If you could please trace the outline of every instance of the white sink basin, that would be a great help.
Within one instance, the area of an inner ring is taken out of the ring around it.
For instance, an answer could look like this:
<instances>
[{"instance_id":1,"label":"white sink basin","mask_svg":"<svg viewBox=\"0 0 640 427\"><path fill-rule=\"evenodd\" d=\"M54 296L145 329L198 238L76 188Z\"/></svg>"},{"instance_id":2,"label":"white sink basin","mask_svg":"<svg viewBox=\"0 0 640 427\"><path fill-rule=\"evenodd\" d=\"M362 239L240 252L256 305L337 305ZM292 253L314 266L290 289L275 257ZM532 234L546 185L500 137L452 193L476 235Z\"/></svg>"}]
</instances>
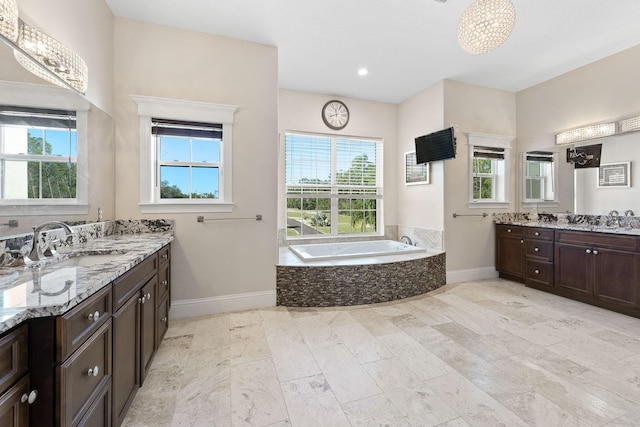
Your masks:
<instances>
[{"instance_id":1,"label":"white sink basin","mask_svg":"<svg viewBox=\"0 0 640 427\"><path fill-rule=\"evenodd\" d=\"M107 263L123 255L121 254L92 254L90 255L77 255L66 260L53 264L51 265L55 266L70 267L89 266Z\"/></svg>"}]
</instances>

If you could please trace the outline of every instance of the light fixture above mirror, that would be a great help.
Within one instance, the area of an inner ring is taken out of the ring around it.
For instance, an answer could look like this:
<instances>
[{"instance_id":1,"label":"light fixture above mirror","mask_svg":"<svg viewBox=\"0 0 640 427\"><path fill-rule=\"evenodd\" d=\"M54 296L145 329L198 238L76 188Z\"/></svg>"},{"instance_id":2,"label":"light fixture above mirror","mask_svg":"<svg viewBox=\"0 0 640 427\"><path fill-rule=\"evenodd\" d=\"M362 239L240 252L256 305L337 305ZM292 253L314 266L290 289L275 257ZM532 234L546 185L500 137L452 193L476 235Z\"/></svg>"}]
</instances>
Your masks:
<instances>
[{"instance_id":1,"label":"light fixture above mirror","mask_svg":"<svg viewBox=\"0 0 640 427\"><path fill-rule=\"evenodd\" d=\"M0 34L14 43L18 37L18 9L16 0L0 0Z\"/></svg>"}]
</instances>

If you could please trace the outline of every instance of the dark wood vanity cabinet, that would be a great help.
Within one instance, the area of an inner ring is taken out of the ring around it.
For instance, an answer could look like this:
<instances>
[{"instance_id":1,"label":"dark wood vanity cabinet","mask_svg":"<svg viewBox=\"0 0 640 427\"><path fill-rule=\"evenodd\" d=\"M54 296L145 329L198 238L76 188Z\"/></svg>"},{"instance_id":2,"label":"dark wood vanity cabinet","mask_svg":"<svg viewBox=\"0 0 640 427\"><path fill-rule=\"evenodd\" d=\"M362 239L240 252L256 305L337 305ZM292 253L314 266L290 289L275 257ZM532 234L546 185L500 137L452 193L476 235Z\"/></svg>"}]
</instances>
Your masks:
<instances>
[{"instance_id":1,"label":"dark wood vanity cabinet","mask_svg":"<svg viewBox=\"0 0 640 427\"><path fill-rule=\"evenodd\" d=\"M523 259L524 250L523 227L510 225L496 224L496 269L499 273L500 277L512 280L522 281L524 277L524 257Z\"/></svg>"},{"instance_id":2,"label":"dark wood vanity cabinet","mask_svg":"<svg viewBox=\"0 0 640 427\"><path fill-rule=\"evenodd\" d=\"M634 315L640 310L640 238L633 236L558 230L556 234L556 243L555 248L557 261L555 265L556 281L559 291L569 296L575 295L578 299L588 302L596 301L597 305Z\"/></svg>"},{"instance_id":3,"label":"dark wood vanity cabinet","mask_svg":"<svg viewBox=\"0 0 640 427\"><path fill-rule=\"evenodd\" d=\"M530 287L548 291L554 287L554 230L542 228L523 227L525 273L524 274L525 284Z\"/></svg>"},{"instance_id":4,"label":"dark wood vanity cabinet","mask_svg":"<svg viewBox=\"0 0 640 427\"><path fill-rule=\"evenodd\" d=\"M28 332L27 325L22 325L0 336L0 426L25 427L29 425L29 406L37 397L37 391L30 390L30 385L28 369Z\"/></svg>"}]
</instances>

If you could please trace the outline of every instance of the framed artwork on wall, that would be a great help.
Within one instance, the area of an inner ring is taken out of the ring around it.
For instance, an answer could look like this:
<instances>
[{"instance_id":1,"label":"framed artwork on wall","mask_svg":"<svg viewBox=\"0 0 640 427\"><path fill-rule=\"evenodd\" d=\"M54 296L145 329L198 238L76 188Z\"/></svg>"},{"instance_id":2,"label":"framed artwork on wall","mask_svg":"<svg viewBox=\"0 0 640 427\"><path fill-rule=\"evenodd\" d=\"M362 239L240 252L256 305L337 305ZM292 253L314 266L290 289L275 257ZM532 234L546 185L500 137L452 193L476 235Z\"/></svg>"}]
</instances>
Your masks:
<instances>
[{"instance_id":1,"label":"framed artwork on wall","mask_svg":"<svg viewBox=\"0 0 640 427\"><path fill-rule=\"evenodd\" d=\"M600 188L623 187L631 187L631 162L619 162L617 163L601 164L598 170L598 176L597 187Z\"/></svg>"},{"instance_id":2,"label":"framed artwork on wall","mask_svg":"<svg viewBox=\"0 0 640 427\"><path fill-rule=\"evenodd\" d=\"M405 152L405 185L415 185L430 184L430 163L416 164L416 151Z\"/></svg>"}]
</instances>

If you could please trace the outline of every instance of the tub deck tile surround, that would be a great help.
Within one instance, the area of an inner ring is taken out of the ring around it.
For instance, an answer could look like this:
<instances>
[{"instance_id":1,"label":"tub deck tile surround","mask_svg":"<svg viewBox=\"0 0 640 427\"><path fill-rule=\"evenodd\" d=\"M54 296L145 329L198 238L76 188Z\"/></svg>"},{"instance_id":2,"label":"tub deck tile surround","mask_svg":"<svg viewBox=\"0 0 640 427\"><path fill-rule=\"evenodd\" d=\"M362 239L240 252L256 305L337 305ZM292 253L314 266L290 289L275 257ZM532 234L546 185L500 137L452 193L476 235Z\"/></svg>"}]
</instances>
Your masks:
<instances>
[{"instance_id":1,"label":"tub deck tile surround","mask_svg":"<svg viewBox=\"0 0 640 427\"><path fill-rule=\"evenodd\" d=\"M312 264L305 266L277 265L276 272L277 305L295 307L318 307L345 306L378 303L402 299L422 294L436 289L446 284L446 257L444 253L403 261L375 264L351 265L330 265L316 266Z\"/></svg>"}]
</instances>

